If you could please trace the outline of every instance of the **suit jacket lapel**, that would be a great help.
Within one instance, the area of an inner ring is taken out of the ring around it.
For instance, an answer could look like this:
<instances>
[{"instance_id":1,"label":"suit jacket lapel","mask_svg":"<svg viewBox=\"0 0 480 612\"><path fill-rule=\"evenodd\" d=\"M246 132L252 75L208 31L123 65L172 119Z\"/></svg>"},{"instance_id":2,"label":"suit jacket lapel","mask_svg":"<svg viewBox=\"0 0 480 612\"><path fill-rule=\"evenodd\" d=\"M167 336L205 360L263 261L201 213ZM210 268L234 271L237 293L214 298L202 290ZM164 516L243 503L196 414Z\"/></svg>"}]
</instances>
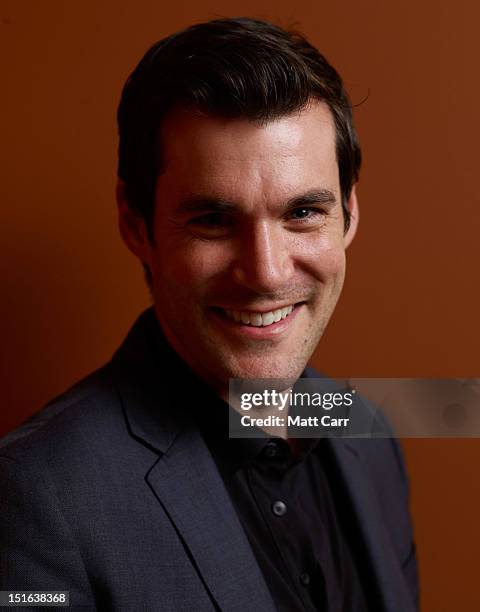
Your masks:
<instances>
[{"instance_id":1,"label":"suit jacket lapel","mask_svg":"<svg viewBox=\"0 0 480 612\"><path fill-rule=\"evenodd\" d=\"M355 449L350 446L347 440L330 438L327 441L351 502L352 512L356 517L373 575L382 603L382 612L414 612L414 606L401 568L383 519L371 480Z\"/></svg>"},{"instance_id":2,"label":"suit jacket lapel","mask_svg":"<svg viewBox=\"0 0 480 612\"><path fill-rule=\"evenodd\" d=\"M326 442L350 501L352 513L359 527L360 533L365 549L384 612L414 612L415 608L408 590L404 576L382 516L371 478L358 453L353 439L328 437ZM374 412L363 404L359 402L356 414L351 415L355 420L358 431L374 431L376 419ZM325 378L311 368L306 368L303 374L303 378ZM360 442L368 445L368 438ZM379 430L383 430L382 424Z\"/></svg>"},{"instance_id":3,"label":"suit jacket lapel","mask_svg":"<svg viewBox=\"0 0 480 612\"><path fill-rule=\"evenodd\" d=\"M154 314L147 310L137 322L112 362L113 376L122 401L130 434L141 443L155 452L157 456L154 464L144 476L153 493L168 515L193 558L194 564L211 596L221 610L233 611L275 612L274 605L258 565L214 461L200 433L190 417L183 412L180 400L181 389L171 388L167 368L163 372L158 366L158 358L152 350L145 318ZM174 357L165 346L166 353L161 356L170 366Z\"/></svg>"},{"instance_id":4,"label":"suit jacket lapel","mask_svg":"<svg viewBox=\"0 0 480 612\"><path fill-rule=\"evenodd\" d=\"M148 481L159 500L174 523L191 553L207 587L219 607L223 610L244 612L244 610L275 611L272 600L239 520L213 460L197 429L189 426L183 430L167 453L161 457L148 476Z\"/></svg>"}]
</instances>

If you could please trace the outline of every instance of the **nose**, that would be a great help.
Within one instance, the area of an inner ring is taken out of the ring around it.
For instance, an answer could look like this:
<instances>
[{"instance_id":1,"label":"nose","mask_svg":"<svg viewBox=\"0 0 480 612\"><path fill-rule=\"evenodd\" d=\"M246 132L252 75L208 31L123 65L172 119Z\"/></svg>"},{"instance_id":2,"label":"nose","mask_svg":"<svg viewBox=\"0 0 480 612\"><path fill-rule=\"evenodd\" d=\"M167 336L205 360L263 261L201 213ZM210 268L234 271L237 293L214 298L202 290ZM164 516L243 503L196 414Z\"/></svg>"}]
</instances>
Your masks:
<instances>
[{"instance_id":1,"label":"nose","mask_svg":"<svg viewBox=\"0 0 480 612\"><path fill-rule=\"evenodd\" d=\"M235 282L258 293L284 293L294 272L294 265L288 245L280 227L275 227L266 221L253 225L244 231L239 239L238 251L233 265L232 274Z\"/></svg>"}]
</instances>

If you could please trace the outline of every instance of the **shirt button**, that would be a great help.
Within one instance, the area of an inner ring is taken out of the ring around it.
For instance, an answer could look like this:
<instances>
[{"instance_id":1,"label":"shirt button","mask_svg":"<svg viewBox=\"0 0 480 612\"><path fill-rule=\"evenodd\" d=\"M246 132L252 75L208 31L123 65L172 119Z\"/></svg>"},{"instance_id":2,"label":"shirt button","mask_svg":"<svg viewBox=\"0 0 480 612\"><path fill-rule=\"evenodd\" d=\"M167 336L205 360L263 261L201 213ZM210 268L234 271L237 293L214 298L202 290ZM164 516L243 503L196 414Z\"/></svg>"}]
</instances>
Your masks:
<instances>
[{"instance_id":1,"label":"shirt button","mask_svg":"<svg viewBox=\"0 0 480 612\"><path fill-rule=\"evenodd\" d=\"M273 513L277 516L282 516L286 514L287 510L286 504L284 502L280 501L275 501L272 505L272 509Z\"/></svg>"},{"instance_id":2,"label":"shirt button","mask_svg":"<svg viewBox=\"0 0 480 612\"><path fill-rule=\"evenodd\" d=\"M311 578L310 577L309 573L305 572L304 571L301 575L300 573L300 581L303 586L308 586L310 583Z\"/></svg>"}]
</instances>

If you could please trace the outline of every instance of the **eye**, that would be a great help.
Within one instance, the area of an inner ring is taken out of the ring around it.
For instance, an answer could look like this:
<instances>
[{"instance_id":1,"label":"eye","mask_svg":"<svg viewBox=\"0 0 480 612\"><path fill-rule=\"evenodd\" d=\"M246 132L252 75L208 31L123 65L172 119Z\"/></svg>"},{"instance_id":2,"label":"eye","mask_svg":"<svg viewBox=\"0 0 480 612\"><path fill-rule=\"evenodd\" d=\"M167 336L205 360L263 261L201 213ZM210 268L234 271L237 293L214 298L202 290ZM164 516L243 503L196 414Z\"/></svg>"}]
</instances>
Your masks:
<instances>
[{"instance_id":1,"label":"eye","mask_svg":"<svg viewBox=\"0 0 480 612\"><path fill-rule=\"evenodd\" d=\"M300 207L293 210L286 217L296 222L302 223L319 220L324 214L324 211L321 209L313 207L307 207L303 206L305 207Z\"/></svg>"},{"instance_id":2,"label":"eye","mask_svg":"<svg viewBox=\"0 0 480 612\"><path fill-rule=\"evenodd\" d=\"M231 219L228 218L228 215L221 213L211 212L192 219L187 223L190 225L205 227L222 227L227 226L231 224Z\"/></svg>"},{"instance_id":3,"label":"eye","mask_svg":"<svg viewBox=\"0 0 480 612\"><path fill-rule=\"evenodd\" d=\"M201 239L219 239L228 237L233 230L234 220L232 216L221 212L212 212L200 215L189 220L187 224L192 234Z\"/></svg>"}]
</instances>

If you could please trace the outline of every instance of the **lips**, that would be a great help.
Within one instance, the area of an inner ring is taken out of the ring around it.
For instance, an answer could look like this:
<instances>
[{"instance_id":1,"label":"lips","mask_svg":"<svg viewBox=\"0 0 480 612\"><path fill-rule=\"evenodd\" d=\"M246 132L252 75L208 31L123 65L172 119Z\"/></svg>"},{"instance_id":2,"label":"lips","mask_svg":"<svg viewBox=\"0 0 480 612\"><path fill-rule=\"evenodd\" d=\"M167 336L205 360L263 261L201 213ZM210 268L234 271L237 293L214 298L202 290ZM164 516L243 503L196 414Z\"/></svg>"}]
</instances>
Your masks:
<instances>
[{"instance_id":1,"label":"lips","mask_svg":"<svg viewBox=\"0 0 480 612\"><path fill-rule=\"evenodd\" d=\"M291 305L266 312L245 311L222 309L226 316L231 319L240 324L253 326L254 327L266 327L278 322L288 317L293 310L295 305Z\"/></svg>"}]
</instances>

